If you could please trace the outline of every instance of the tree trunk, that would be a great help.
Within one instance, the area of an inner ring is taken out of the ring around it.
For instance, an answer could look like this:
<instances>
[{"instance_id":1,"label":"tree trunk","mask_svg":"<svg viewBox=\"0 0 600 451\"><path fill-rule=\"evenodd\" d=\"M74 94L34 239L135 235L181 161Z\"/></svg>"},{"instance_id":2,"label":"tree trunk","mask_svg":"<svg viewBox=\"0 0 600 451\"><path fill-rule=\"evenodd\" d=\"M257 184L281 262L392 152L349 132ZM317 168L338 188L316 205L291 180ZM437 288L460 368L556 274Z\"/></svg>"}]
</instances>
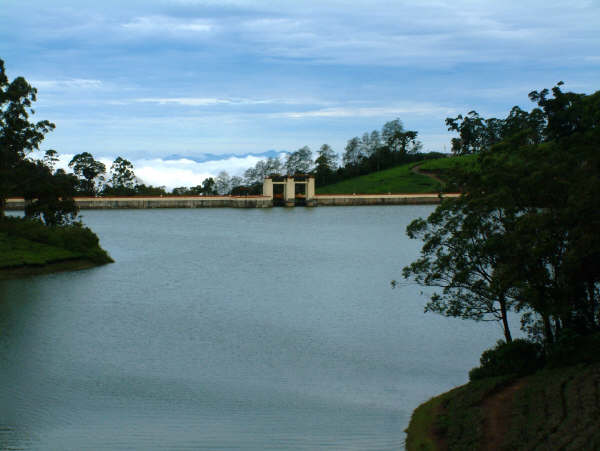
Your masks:
<instances>
[{"instance_id":1,"label":"tree trunk","mask_svg":"<svg viewBox=\"0 0 600 451\"><path fill-rule=\"evenodd\" d=\"M548 344L554 343L554 335L552 329L550 318L551 317L547 314L542 314L542 316L546 341Z\"/></svg>"},{"instance_id":2,"label":"tree trunk","mask_svg":"<svg viewBox=\"0 0 600 451\"><path fill-rule=\"evenodd\" d=\"M506 343L508 343L512 342L512 338L507 318L507 314L506 301L504 295L502 295L499 300L500 305L501 309L501 315L503 328L505 337Z\"/></svg>"}]
</instances>

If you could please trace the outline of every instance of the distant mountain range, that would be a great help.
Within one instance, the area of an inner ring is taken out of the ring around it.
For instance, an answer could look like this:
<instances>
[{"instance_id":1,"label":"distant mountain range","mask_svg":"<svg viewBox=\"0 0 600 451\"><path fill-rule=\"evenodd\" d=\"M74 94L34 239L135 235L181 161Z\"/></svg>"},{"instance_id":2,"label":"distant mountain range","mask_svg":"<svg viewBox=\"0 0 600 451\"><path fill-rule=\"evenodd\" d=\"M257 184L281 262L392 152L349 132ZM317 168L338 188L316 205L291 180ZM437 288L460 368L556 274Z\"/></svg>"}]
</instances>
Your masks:
<instances>
[{"instance_id":1,"label":"distant mountain range","mask_svg":"<svg viewBox=\"0 0 600 451\"><path fill-rule=\"evenodd\" d=\"M238 158L242 159L251 156L262 158L276 157L282 153L286 153L286 151L280 150L269 150L261 153L254 153L234 154L236 153L218 154L206 153L195 155L174 154L164 157L163 160L169 161L185 159L200 163L211 161L218 161L233 158Z\"/></svg>"}]
</instances>

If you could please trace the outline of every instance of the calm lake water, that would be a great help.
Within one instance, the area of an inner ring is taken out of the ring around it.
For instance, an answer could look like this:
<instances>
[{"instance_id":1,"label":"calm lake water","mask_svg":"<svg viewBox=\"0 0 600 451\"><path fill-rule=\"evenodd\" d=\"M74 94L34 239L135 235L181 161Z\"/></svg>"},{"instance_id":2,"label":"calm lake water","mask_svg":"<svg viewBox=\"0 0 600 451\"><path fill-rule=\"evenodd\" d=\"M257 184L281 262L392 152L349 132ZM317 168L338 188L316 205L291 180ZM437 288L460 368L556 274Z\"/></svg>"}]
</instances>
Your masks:
<instances>
[{"instance_id":1,"label":"calm lake water","mask_svg":"<svg viewBox=\"0 0 600 451\"><path fill-rule=\"evenodd\" d=\"M52 450L402 450L412 409L430 397L466 381L468 370L477 364L480 353L502 336L499 327L424 314L420 287L406 284L392 291L389 280L401 278L401 268L416 258L421 244L405 238L404 228L413 219L433 211L427 206L271 209L215 209L84 211L84 222L93 228L117 263L87 270L0 282L0 449Z\"/></svg>"}]
</instances>

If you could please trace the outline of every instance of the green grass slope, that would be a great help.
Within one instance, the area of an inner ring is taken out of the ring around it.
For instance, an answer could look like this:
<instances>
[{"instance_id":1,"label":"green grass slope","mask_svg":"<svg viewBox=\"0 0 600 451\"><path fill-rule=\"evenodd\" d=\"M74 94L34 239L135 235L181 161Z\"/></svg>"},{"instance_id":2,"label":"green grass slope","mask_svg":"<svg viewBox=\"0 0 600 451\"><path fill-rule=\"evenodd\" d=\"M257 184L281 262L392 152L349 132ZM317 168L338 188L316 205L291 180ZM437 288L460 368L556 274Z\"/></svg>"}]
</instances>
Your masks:
<instances>
[{"instance_id":1,"label":"green grass slope","mask_svg":"<svg viewBox=\"0 0 600 451\"><path fill-rule=\"evenodd\" d=\"M407 432L406 449L410 451L421 450L483 450L487 449L512 450L562 449L567 450L600 450L600 368L600 364L596 363L544 370L519 379L508 377L492 378L475 381L434 398L418 407L413 413ZM489 425L495 423L495 429Z\"/></svg>"},{"instance_id":2,"label":"green grass slope","mask_svg":"<svg viewBox=\"0 0 600 451\"><path fill-rule=\"evenodd\" d=\"M44 265L49 263L71 259L83 258L84 254L71 251L61 248L28 240L20 237L10 236L5 233L0 233L0 268L9 268L27 265Z\"/></svg>"},{"instance_id":3,"label":"green grass slope","mask_svg":"<svg viewBox=\"0 0 600 451\"><path fill-rule=\"evenodd\" d=\"M316 188L316 194L372 194L395 193L437 193L441 188L441 184L432 178L421 174L416 174L411 170L412 164L408 164L342 181L337 183Z\"/></svg>"},{"instance_id":4,"label":"green grass slope","mask_svg":"<svg viewBox=\"0 0 600 451\"><path fill-rule=\"evenodd\" d=\"M432 172L440 175L444 175L453 170L459 168L474 170L476 164L477 156L478 155L473 154L469 155L455 156L444 158L433 159L422 161L424 162L413 163L412 166L418 166L420 170L427 172Z\"/></svg>"},{"instance_id":5,"label":"green grass slope","mask_svg":"<svg viewBox=\"0 0 600 451\"><path fill-rule=\"evenodd\" d=\"M337 183L316 188L316 194L375 194L398 193L414 194L427 193L437 193L445 187L434 177L441 178L444 182L453 170L460 168L468 170L475 170L476 160L476 154L425 160L419 162L407 164L342 181Z\"/></svg>"}]
</instances>

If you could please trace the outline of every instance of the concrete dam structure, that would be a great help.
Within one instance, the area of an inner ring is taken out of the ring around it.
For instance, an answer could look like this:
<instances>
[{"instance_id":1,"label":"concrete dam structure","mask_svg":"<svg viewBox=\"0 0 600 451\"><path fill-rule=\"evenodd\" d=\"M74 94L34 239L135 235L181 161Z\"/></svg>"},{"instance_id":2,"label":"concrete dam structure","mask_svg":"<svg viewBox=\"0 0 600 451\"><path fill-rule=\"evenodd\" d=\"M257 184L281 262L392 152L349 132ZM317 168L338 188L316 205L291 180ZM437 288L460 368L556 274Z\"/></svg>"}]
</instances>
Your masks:
<instances>
[{"instance_id":1,"label":"concrete dam structure","mask_svg":"<svg viewBox=\"0 0 600 451\"><path fill-rule=\"evenodd\" d=\"M263 196L145 196L75 197L75 202L80 209L138 209L161 208L269 208L275 206L305 206L309 207L324 206L396 205L438 204L442 197L457 197L459 194L372 194L326 194L320 195L315 193L315 180L312 175L291 177L268 177L263 180ZM7 210L24 210L26 202L23 198L8 198L6 205Z\"/></svg>"}]
</instances>

